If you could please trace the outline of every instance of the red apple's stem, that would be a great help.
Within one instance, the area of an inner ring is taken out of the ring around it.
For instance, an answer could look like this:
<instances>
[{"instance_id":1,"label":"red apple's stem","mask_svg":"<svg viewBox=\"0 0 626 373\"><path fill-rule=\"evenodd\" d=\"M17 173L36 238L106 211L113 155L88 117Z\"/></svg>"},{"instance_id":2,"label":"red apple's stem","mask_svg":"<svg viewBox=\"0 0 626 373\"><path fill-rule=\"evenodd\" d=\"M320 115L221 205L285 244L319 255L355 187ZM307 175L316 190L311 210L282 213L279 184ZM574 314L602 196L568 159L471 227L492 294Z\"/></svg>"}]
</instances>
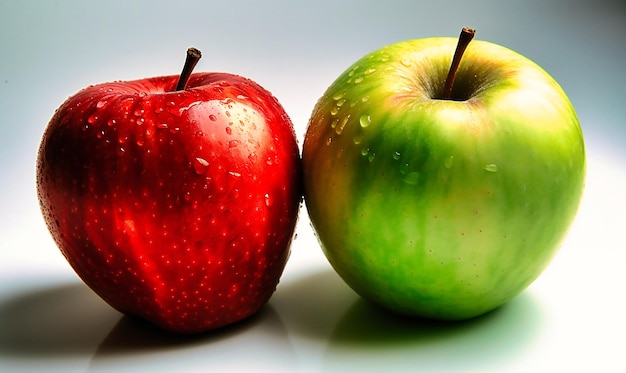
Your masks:
<instances>
[{"instance_id":1,"label":"red apple's stem","mask_svg":"<svg viewBox=\"0 0 626 373\"><path fill-rule=\"evenodd\" d=\"M188 48L186 58L183 69L180 75L175 91L179 91L184 90L187 83L191 75L194 68L201 57L201 52L197 49L192 47Z\"/></svg>"},{"instance_id":2,"label":"red apple's stem","mask_svg":"<svg viewBox=\"0 0 626 373\"><path fill-rule=\"evenodd\" d=\"M448 75L445 82L442 98L447 100L451 99L452 88L454 83L455 78L460 62L465 51L467 47L473 38L475 34L475 29L464 27L461 32L459 38L449 71Z\"/></svg>"}]
</instances>

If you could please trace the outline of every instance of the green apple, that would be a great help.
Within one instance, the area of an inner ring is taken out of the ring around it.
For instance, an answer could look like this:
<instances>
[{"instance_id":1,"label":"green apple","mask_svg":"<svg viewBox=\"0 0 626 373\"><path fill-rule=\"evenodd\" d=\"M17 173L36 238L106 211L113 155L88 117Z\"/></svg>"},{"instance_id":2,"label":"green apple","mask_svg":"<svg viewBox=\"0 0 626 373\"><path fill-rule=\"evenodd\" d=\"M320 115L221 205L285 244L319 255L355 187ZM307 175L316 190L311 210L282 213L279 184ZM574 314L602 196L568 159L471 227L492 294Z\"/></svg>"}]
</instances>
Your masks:
<instances>
[{"instance_id":1,"label":"green apple","mask_svg":"<svg viewBox=\"0 0 626 373\"><path fill-rule=\"evenodd\" d=\"M575 217L583 191L586 165L583 135L574 108L557 82L534 62L502 46L483 41L468 41L460 41L455 55L456 38L430 38L400 42L382 48L363 57L341 74L315 105L306 133L303 148L305 199L311 222L330 264L349 286L363 297L399 313L429 318L459 320L479 316L509 301L534 281L552 260Z\"/></svg>"}]
</instances>

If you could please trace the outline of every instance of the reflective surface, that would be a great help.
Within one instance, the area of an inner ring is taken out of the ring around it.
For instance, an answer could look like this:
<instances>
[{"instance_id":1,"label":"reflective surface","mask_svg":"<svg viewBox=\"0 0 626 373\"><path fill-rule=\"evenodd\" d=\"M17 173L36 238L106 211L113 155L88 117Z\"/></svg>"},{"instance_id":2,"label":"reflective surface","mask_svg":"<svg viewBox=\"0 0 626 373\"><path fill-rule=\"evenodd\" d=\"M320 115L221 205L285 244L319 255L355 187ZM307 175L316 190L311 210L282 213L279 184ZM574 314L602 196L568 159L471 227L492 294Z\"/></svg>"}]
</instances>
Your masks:
<instances>
[{"instance_id":1,"label":"reflective surface","mask_svg":"<svg viewBox=\"0 0 626 373\"><path fill-rule=\"evenodd\" d=\"M622 301L626 242L624 235L626 203L626 125L622 95L626 80L622 68L626 52L621 38L626 8L617 1L559 1L533 1L510 5L493 1L424 3L408 1L372 3L323 1L300 4L276 1L242 4L199 2L153 4L149 2L0 2L0 195L0 371L15 372L233 371L292 372L373 371L519 372L534 371L624 371L623 348L626 307ZM275 296L258 315L242 323L205 335L186 337L170 335L112 310L80 282L51 240L40 215L35 193L34 168L37 149L44 127L56 108L70 95L92 83L179 73L186 48L192 45L204 51L197 71L226 71L250 77L275 94L293 119L300 141L315 102L338 74L366 53L397 40L431 36L455 36L464 25L478 28L477 37L507 46L538 62L562 85L576 108L585 134L588 156L587 186L579 214L556 258L540 278L518 297L500 309L472 321L449 324L399 318L360 300L334 273L323 256L303 208L289 262Z\"/></svg>"}]
</instances>

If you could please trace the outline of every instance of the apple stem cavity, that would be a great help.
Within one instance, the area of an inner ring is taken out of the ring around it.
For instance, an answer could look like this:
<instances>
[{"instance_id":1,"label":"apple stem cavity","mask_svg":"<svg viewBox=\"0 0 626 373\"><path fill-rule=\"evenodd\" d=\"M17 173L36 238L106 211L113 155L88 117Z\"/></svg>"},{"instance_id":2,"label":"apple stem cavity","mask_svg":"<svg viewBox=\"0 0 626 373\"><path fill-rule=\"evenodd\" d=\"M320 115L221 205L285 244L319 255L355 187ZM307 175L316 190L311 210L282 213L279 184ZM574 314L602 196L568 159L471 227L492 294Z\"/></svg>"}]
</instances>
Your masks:
<instances>
[{"instance_id":1,"label":"apple stem cavity","mask_svg":"<svg viewBox=\"0 0 626 373\"><path fill-rule=\"evenodd\" d=\"M443 91L442 99L446 100L450 100L452 95L452 90L457 71L461 60L466 49L476 33L475 29L464 27L461 31L456 48L451 64L445 83Z\"/></svg>"},{"instance_id":2,"label":"apple stem cavity","mask_svg":"<svg viewBox=\"0 0 626 373\"><path fill-rule=\"evenodd\" d=\"M186 58L183 69L180 75L178 82L176 86L175 91L180 91L184 90L191 75L196 65L202 56L201 51L195 48L191 47L187 49Z\"/></svg>"}]
</instances>

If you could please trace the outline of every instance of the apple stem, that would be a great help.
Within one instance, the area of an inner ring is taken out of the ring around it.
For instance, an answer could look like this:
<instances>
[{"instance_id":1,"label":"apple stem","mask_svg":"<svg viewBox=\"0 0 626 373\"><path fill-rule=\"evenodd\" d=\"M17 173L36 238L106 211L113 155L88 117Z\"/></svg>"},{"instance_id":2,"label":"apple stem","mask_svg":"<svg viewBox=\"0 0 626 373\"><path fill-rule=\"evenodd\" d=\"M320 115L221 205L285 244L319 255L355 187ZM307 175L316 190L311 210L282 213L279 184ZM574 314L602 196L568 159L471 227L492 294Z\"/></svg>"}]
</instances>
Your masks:
<instances>
[{"instance_id":1,"label":"apple stem","mask_svg":"<svg viewBox=\"0 0 626 373\"><path fill-rule=\"evenodd\" d=\"M180 75L175 91L179 91L184 90L194 68L201 57L201 51L195 48L191 47L187 51L186 58L183 69Z\"/></svg>"},{"instance_id":2,"label":"apple stem","mask_svg":"<svg viewBox=\"0 0 626 373\"><path fill-rule=\"evenodd\" d=\"M452 89L457 71L464 52L476 33L475 29L464 27L461 31L456 48L447 77L445 83L442 98L447 100L451 99Z\"/></svg>"}]
</instances>

